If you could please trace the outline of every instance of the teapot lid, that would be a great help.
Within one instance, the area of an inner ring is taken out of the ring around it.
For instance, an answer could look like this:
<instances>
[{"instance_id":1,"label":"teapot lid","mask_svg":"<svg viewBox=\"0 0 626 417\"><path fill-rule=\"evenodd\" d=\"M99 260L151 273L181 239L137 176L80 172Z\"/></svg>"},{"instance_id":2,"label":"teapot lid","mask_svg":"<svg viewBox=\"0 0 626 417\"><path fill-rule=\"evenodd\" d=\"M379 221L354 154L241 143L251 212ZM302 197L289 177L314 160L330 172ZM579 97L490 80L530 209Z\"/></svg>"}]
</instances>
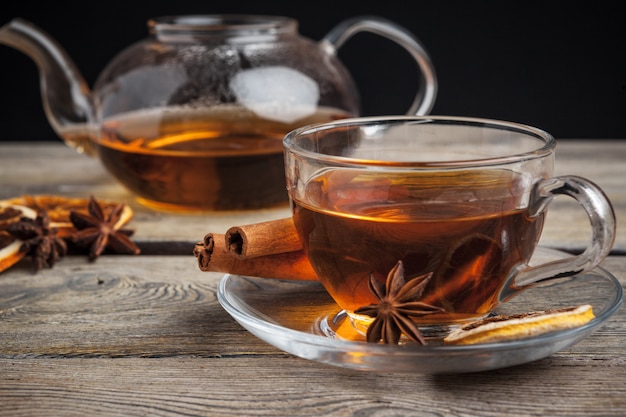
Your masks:
<instances>
[{"instance_id":1,"label":"teapot lid","mask_svg":"<svg viewBox=\"0 0 626 417\"><path fill-rule=\"evenodd\" d=\"M176 36L185 35L195 38L210 35L236 35L240 36L277 35L287 33L293 33L297 30L298 22L292 18L280 16L241 14L217 14L215 15L192 15L164 16L150 19L147 24L150 34L155 35L160 38L164 36Z\"/></svg>"}]
</instances>

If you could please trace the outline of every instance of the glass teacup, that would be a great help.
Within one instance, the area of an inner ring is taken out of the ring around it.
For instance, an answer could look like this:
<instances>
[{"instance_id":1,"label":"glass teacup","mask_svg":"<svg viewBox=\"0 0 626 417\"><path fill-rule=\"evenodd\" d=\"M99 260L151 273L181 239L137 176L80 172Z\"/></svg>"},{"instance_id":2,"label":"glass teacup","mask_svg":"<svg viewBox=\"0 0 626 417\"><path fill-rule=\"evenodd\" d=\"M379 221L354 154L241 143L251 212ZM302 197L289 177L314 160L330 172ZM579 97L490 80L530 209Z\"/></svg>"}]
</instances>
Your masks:
<instances>
[{"instance_id":1,"label":"glass teacup","mask_svg":"<svg viewBox=\"0 0 626 417\"><path fill-rule=\"evenodd\" d=\"M596 267L611 250L615 236L615 216L610 202L601 189L591 181L575 176L554 176L555 139L544 130L510 122L482 119L454 117L387 116L354 118L302 127L287 134L284 141L287 183L295 224L307 255L320 281L337 304L359 325L371 322L371 316L358 313L373 305L381 305L381 293L393 285L418 279L423 282L411 299L403 300L421 306L423 314L415 314L412 320L422 327L460 324L486 316L500 303L519 291L540 281L577 274ZM591 223L592 240L583 253L538 266L528 265L540 238L547 210L553 197L564 194L575 198L585 210Z\"/></svg>"}]
</instances>

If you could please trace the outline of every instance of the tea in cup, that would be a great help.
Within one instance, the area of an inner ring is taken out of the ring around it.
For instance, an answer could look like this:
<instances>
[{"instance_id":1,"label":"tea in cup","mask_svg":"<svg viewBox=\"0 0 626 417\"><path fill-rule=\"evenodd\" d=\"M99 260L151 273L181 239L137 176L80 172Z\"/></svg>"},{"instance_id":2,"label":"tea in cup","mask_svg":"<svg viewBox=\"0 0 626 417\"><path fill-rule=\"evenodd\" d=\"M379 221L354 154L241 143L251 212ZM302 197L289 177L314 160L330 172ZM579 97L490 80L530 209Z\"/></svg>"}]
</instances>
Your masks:
<instances>
[{"instance_id":1,"label":"tea in cup","mask_svg":"<svg viewBox=\"0 0 626 417\"><path fill-rule=\"evenodd\" d=\"M539 281L576 274L597 266L612 248L615 235L615 216L610 202L600 188L590 181L576 176L553 176L555 140L548 132L528 126L504 121L455 117L386 116L354 118L302 127L287 134L284 141L287 184L295 224L306 253L321 283L337 304L357 323L371 322L372 318L358 313L381 301L379 292L391 286L419 279L421 283L414 299L403 300L422 306L424 311L411 319L420 326L455 325L486 316L499 304L520 290ZM591 221L592 241L583 253L543 265L530 266L529 262L540 239L548 207L554 196L570 195L581 204ZM394 275L403 274L395 283L390 282Z\"/></svg>"}]
</instances>

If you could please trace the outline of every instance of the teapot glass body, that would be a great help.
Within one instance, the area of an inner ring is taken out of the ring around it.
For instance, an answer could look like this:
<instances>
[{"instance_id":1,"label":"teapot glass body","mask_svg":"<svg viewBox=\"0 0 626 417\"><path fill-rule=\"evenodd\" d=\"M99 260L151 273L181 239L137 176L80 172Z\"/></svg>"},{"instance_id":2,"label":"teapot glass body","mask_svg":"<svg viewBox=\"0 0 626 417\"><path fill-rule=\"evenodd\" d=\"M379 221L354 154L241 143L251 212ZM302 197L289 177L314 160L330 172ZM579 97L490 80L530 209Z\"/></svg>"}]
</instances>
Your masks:
<instances>
[{"instance_id":1,"label":"teapot glass body","mask_svg":"<svg viewBox=\"0 0 626 417\"><path fill-rule=\"evenodd\" d=\"M197 211L264 208L288 203L284 175L282 140L286 133L300 126L355 116L360 114L359 93L350 75L336 55L336 51L348 38L361 31L370 31L399 43L416 59L420 87L409 113L424 114L433 106L437 83L429 57L418 41L407 31L391 22L375 17L349 19L339 24L321 41L315 42L298 34L298 21L288 17L249 15L189 15L164 17L148 20L149 36L119 52L102 72L90 91L72 61L55 41L33 25L17 19L0 29L0 42L20 49L31 56L39 66L45 109L52 126L69 145L100 159L109 172L144 204L157 209L180 211Z\"/></svg>"},{"instance_id":2,"label":"teapot glass body","mask_svg":"<svg viewBox=\"0 0 626 417\"><path fill-rule=\"evenodd\" d=\"M103 164L145 204L158 208L245 209L267 207L287 202L282 157L282 139L287 132L301 125L353 116L359 113L358 93L349 74L334 55L328 55L313 41L298 35L295 22L287 17L163 17L148 22L152 36L133 45L120 53L102 73L94 87L94 107L97 111L91 139Z\"/></svg>"}]
</instances>

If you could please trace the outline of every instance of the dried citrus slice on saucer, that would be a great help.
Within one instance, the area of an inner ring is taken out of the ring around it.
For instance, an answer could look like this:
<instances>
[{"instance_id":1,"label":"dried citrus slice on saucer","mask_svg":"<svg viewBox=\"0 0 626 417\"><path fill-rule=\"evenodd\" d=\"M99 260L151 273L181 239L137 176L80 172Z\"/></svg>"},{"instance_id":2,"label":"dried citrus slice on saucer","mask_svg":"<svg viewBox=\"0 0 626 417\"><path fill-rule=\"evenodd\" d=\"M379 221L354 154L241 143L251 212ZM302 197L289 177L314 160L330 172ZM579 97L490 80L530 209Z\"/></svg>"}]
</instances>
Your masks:
<instances>
[{"instance_id":1,"label":"dried citrus slice on saucer","mask_svg":"<svg viewBox=\"0 0 626 417\"><path fill-rule=\"evenodd\" d=\"M584 325L595 317L591 305L585 304L580 306L501 316L490 317L470 323L453 330L449 335L444 338L444 343L451 345L464 345L482 343L491 343L515 340L535 336L546 333L578 327Z\"/></svg>"}]
</instances>

